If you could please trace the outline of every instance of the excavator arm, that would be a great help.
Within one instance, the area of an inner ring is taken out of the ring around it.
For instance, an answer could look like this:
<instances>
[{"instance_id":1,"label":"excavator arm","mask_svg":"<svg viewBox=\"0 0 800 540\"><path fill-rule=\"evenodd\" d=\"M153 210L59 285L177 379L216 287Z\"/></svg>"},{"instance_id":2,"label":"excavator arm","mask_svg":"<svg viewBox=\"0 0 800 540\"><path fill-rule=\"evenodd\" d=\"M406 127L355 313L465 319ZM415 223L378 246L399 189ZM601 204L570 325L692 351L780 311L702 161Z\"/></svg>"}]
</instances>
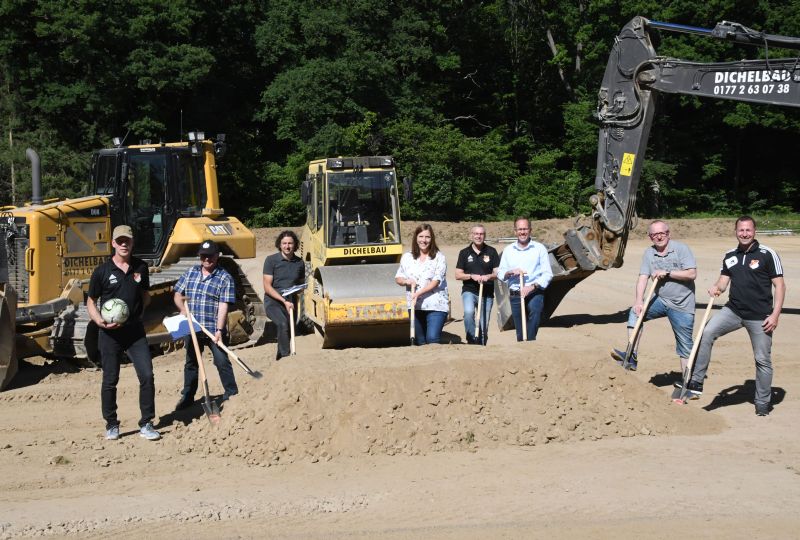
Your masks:
<instances>
[{"instance_id":1,"label":"excavator arm","mask_svg":"<svg viewBox=\"0 0 800 540\"><path fill-rule=\"evenodd\" d=\"M800 38L765 34L731 22L724 21L709 29L652 21L639 16L626 24L615 39L598 96L596 116L600 122L594 195L590 198L592 209L591 221L565 232L565 242L549 249L554 279L547 292L543 316L547 320L570 289L596 270L622 266L628 233L634 222L636 195L649 134L659 93L680 94L783 106L800 107L800 58L761 59L714 63L702 63L658 56L650 34L655 30L688 33L745 45L791 49L800 49Z\"/></svg>"}]
</instances>

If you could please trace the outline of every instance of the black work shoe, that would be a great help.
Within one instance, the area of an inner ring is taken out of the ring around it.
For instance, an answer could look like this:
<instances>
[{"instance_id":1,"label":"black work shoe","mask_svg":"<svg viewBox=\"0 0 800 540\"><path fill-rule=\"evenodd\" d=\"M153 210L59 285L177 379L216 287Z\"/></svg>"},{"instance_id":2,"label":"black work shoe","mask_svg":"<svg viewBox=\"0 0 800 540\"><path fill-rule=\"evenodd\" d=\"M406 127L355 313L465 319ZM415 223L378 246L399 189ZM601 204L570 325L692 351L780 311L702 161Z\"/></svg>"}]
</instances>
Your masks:
<instances>
[{"instance_id":1,"label":"black work shoe","mask_svg":"<svg viewBox=\"0 0 800 540\"><path fill-rule=\"evenodd\" d=\"M190 397L186 396L182 396L175 406L176 411L185 409L191 407L194 403L194 399Z\"/></svg>"},{"instance_id":2,"label":"black work shoe","mask_svg":"<svg viewBox=\"0 0 800 540\"><path fill-rule=\"evenodd\" d=\"M771 407L769 403L755 403L755 412L757 416L768 416L770 413Z\"/></svg>"}]
</instances>

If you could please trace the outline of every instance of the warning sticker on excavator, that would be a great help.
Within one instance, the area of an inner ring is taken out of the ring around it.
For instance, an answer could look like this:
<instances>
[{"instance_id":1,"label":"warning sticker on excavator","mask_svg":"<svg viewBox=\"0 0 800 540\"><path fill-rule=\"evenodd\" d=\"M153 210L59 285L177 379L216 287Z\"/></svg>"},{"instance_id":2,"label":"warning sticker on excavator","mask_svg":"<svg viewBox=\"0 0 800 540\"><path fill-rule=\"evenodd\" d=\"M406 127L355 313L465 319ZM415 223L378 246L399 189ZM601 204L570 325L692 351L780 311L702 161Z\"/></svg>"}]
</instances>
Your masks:
<instances>
[{"instance_id":1,"label":"warning sticker on excavator","mask_svg":"<svg viewBox=\"0 0 800 540\"><path fill-rule=\"evenodd\" d=\"M624 153L620 170L620 176L631 176L633 167L635 160L635 154L628 153Z\"/></svg>"}]
</instances>

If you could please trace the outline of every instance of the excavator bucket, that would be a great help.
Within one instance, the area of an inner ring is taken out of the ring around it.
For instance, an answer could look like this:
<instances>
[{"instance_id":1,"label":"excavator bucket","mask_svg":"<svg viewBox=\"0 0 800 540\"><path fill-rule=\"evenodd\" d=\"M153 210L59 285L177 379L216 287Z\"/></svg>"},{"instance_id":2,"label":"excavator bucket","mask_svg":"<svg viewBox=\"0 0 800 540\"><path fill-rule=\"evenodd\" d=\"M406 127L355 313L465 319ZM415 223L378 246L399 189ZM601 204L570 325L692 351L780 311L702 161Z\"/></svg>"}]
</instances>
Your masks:
<instances>
[{"instance_id":1,"label":"excavator bucket","mask_svg":"<svg viewBox=\"0 0 800 540\"><path fill-rule=\"evenodd\" d=\"M0 284L0 391L6 387L17 372L18 362L16 357L15 342L16 307L17 303L16 294L13 288L9 285Z\"/></svg>"}]
</instances>

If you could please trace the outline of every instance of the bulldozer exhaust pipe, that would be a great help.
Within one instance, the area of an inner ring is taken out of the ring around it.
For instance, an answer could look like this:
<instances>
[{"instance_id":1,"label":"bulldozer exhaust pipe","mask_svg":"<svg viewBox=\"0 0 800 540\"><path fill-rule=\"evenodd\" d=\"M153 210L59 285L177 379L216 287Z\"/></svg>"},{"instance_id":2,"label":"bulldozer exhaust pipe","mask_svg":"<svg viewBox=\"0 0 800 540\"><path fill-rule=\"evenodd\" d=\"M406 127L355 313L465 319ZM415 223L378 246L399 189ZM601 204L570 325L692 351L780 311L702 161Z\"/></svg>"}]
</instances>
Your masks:
<instances>
[{"instance_id":1,"label":"bulldozer exhaust pipe","mask_svg":"<svg viewBox=\"0 0 800 540\"><path fill-rule=\"evenodd\" d=\"M26 151L26 156L31 163L32 169L32 199L31 201L33 205L41 205L43 202L41 182L41 172L40 159L38 154L33 148L28 148Z\"/></svg>"}]
</instances>

